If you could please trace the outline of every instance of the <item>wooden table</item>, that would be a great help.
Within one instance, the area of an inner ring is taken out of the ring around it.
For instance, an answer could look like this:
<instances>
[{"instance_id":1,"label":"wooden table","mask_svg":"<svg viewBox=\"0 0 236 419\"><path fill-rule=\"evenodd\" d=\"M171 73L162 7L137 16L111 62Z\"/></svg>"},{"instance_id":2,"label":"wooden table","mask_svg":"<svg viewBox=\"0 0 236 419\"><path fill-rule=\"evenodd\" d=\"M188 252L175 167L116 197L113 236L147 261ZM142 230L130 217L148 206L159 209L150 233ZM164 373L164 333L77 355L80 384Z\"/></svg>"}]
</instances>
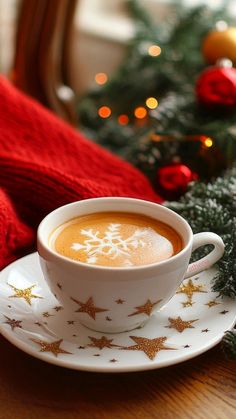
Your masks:
<instances>
[{"instance_id":1,"label":"wooden table","mask_svg":"<svg viewBox=\"0 0 236 419\"><path fill-rule=\"evenodd\" d=\"M124 419L147 419L151 418L166 419L231 419L236 418L236 362L226 360L219 346L194 359L175 366L162 369L144 372L113 374L89 373L65 369L42 362L22 352L0 337L0 419Z\"/></svg>"}]
</instances>

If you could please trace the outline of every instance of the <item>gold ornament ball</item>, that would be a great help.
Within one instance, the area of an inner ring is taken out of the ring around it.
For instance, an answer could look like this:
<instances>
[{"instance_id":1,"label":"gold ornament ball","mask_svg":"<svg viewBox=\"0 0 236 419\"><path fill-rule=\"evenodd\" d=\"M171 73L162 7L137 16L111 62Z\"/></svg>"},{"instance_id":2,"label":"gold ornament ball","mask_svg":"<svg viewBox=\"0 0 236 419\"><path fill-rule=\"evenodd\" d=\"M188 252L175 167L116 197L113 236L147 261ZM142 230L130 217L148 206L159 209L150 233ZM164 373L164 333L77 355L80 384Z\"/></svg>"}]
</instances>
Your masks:
<instances>
[{"instance_id":1,"label":"gold ornament ball","mask_svg":"<svg viewBox=\"0 0 236 419\"><path fill-rule=\"evenodd\" d=\"M212 30L214 31L209 32L204 40L202 49L204 57L209 64L215 64L218 59L223 58L229 58L232 62L236 63L236 27L230 27L222 31L216 30Z\"/></svg>"}]
</instances>

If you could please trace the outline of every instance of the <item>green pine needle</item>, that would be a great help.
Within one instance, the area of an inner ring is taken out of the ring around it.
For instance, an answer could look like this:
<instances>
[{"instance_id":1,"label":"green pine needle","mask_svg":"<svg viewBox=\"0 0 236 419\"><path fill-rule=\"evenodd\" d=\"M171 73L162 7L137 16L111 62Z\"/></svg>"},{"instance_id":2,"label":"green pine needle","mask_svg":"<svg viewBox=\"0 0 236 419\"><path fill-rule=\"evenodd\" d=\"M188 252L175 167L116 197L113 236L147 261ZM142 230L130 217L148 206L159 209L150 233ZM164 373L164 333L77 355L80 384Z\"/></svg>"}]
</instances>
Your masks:
<instances>
[{"instance_id":1,"label":"green pine needle","mask_svg":"<svg viewBox=\"0 0 236 419\"><path fill-rule=\"evenodd\" d=\"M234 330L226 332L222 341L222 348L225 355L228 359L236 359L236 330Z\"/></svg>"}]
</instances>

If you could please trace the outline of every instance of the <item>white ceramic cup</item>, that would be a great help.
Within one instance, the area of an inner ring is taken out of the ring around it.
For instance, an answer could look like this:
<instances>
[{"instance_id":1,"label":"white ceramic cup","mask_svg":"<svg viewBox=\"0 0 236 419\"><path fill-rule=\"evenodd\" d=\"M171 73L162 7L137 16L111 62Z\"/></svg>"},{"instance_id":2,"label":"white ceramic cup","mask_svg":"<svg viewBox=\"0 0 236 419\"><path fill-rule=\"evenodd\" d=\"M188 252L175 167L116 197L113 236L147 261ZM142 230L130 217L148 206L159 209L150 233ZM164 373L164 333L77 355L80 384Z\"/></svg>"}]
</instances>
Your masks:
<instances>
[{"instance_id":1,"label":"white ceramic cup","mask_svg":"<svg viewBox=\"0 0 236 419\"><path fill-rule=\"evenodd\" d=\"M110 333L122 332L134 329L145 323L152 314L162 308L175 293L184 278L191 277L212 266L222 255L224 251L224 245L222 239L216 234L209 232L205 232L194 235L186 220L166 207L143 200L115 197L89 199L69 204L56 209L45 217L38 228L38 249L42 271L51 291L65 308L76 313L79 322L93 330ZM55 252L49 245L49 239L51 234L57 227L71 219L83 215L107 211L112 212L129 212L145 215L161 221L171 226L181 235L184 245L183 249L177 254L163 261L147 265L126 267L114 267L98 266L74 261ZM189 265L191 253L197 248L210 243L215 247L208 255Z\"/></svg>"}]
</instances>

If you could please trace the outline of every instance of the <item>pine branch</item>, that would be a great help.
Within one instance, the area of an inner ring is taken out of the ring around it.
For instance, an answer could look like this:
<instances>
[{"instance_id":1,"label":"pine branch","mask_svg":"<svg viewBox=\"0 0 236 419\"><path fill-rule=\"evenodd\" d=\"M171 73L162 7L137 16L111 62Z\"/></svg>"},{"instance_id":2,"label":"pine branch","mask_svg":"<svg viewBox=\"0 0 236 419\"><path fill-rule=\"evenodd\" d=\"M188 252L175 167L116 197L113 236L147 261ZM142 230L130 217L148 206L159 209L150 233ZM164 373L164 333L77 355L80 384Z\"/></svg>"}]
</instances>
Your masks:
<instances>
[{"instance_id":1,"label":"pine branch","mask_svg":"<svg viewBox=\"0 0 236 419\"><path fill-rule=\"evenodd\" d=\"M214 279L213 290L223 296L227 296L232 298L236 297L236 201L236 169L232 169L223 178L219 177L213 182L207 184L203 183L194 183L186 194L181 198L179 202L172 202L168 203L168 207L174 210L187 219L195 233L203 231L211 231L221 236L225 244L225 252L218 264L218 273ZM209 249L207 247L194 252L193 261L208 253Z\"/></svg>"},{"instance_id":2,"label":"pine branch","mask_svg":"<svg viewBox=\"0 0 236 419\"><path fill-rule=\"evenodd\" d=\"M222 349L225 355L228 359L236 359L236 330L234 330L226 332L222 341Z\"/></svg>"}]
</instances>

